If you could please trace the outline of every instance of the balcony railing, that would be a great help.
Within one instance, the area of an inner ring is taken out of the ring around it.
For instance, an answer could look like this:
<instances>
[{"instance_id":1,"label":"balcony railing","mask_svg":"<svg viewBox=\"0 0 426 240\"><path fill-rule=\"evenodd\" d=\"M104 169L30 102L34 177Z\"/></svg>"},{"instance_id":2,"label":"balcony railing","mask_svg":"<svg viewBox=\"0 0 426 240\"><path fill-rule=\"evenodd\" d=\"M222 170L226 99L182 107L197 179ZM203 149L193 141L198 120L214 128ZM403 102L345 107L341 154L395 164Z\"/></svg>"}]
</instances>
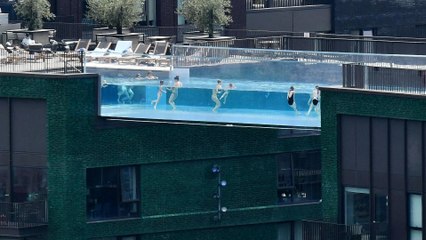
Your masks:
<instances>
[{"instance_id":1,"label":"balcony railing","mask_svg":"<svg viewBox=\"0 0 426 240\"><path fill-rule=\"evenodd\" d=\"M329 240L352 239L361 239L365 240L374 239L381 239L385 240L388 239L387 227L387 223L361 224L347 225L327 222L311 221L302 221L302 240Z\"/></svg>"},{"instance_id":2,"label":"balcony railing","mask_svg":"<svg viewBox=\"0 0 426 240\"><path fill-rule=\"evenodd\" d=\"M48 222L47 203L44 201L36 201L32 202L25 202L21 203L7 202L0 202L0 229L6 229L4 228L14 229L27 228L45 226ZM0 231L1 236L2 231Z\"/></svg>"},{"instance_id":3,"label":"balcony railing","mask_svg":"<svg viewBox=\"0 0 426 240\"><path fill-rule=\"evenodd\" d=\"M237 48L251 48L264 49L287 50L317 51L330 52L343 52L366 53L389 54L401 54L426 55L426 38L409 38L387 37L371 37L351 35L320 34L318 33L285 33L284 35L270 36L264 36L271 32L257 32L255 35L259 37L216 41L200 42L191 42L190 45L195 45L221 47L226 46ZM233 31L227 31L227 34L232 35Z\"/></svg>"},{"instance_id":4,"label":"balcony railing","mask_svg":"<svg viewBox=\"0 0 426 240\"><path fill-rule=\"evenodd\" d=\"M391 68L393 67L373 67L350 64L343 64L343 87L375 90L418 94L426 94L426 70Z\"/></svg>"},{"instance_id":5,"label":"balcony railing","mask_svg":"<svg viewBox=\"0 0 426 240\"><path fill-rule=\"evenodd\" d=\"M254 9L275 8L282 7L286 7L301 6L312 5L328 3L330 2L326 0L247 0L246 4L246 8L249 10Z\"/></svg>"},{"instance_id":6,"label":"balcony railing","mask_svg":"<svg viewBox=\"0 0 426 240\"><path fill-rule=\"evenodd\" d=\"M0 50L0 72L34 72L62 74L73 73L80 73L84 71L84 52L68 51L70 52L54 52L50 49L42 49L34 51L21 49L16 49L10 48L7 52L4 48Z\"/></svg>"}]
</instances>

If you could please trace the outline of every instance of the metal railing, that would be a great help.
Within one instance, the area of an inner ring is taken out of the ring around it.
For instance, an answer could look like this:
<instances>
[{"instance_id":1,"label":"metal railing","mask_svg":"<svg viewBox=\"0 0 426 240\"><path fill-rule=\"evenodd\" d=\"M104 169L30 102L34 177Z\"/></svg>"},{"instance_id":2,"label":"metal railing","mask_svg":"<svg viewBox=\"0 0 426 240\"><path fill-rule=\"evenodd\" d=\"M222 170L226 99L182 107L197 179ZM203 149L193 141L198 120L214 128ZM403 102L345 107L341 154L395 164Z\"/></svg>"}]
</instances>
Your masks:
<instances>
[{"instance_id":1,"label":"metal railing","mask_svg":"<svg viewBox=\"0 0 426 240\"><path fill-rule=\"evenodd\" d=\"M44 201L36 201L32 202L15 203L11 202L0 202L0 228L22 228L35 227L45 225L48 223L48 212L47 203Z\"/></svg>"},{"instance_id":2,"label":"metal railing","mask_svg":"<svg viewBox=\"0 0 426 240\"><path fill-rule=\"evenodd\" d=\"M346 64L343 67L343 87L375 90L382 91L387 91L420 94L426 94L426 71L424 70L403 69L393 68L383 68Z\"/></svg>"},{"instance_id":3,"label":"metal railing","mask_svg":"<svg viewBox=\"0 0 426 240\"><path fill-rule=\"evenodd\" d=\"M382 67L406 69L426 70L426 56L412 55L398 55L376 54L354 53L329 52L307 51L272 50L270 49L250 49L222 47L196 46L178 45L172 45L173 67L185 67L216 64L241 63L278 60L283 61L294 61L308 63L350 64L360 65L374 67Z\"/></svg>"},{"instance_id":4,"label":"metal railing","mask_svg":"<svg viewBox=\"0 0 426 240\"><path fill-rule=\"evenodd\" d=\"M50 50L29 51L21 49L9 49L9 51L4 50L0 51L0 72L35 72L63 74L74 73L80 73L84 71L84 52L76 52L72 51L66 52L54 52Z\"/></svg>"},{"instance_id":5,"label":"metal railing","mask_svg":"<svg viewBox=\"0 0 426 240\"><path fill-rule=\"evenodd\" d=\"M370 231L370 224L363 224L349 225L339 224L326 222L306 221L302 221L302 240L330 240L353 239L358 239L369 240L371 236Z\"/></svg>"},{"instance_id":6,"label":"metal railing","mask_svg":"<svg viewBox=\"0 0 426 240\"><path fill-rule=\"evenodd\" d=\"M246 10L259 9L269 8L286 7L301 6L312 5L330 3L330 1L324 0L247 0L246 3Z\"/></svg>"},{"instance_id":7,"label":"metal railing","mask_svg":"<svg viewBox=\"0 0 426 240\"><path fill-rule=\"evenodd\" d=\"M237 48L253 48L264 49L287 50L318 51L327 52L343 52L366 53L389 54L401 54L426 55L426 39L422 38L405 38L381 37L373 38L369 37L344 35L340 36L336 35L326 35L306 33L304 35L298 34L291 35L273 36L239 39L234 39L214 41L196 42L191 42L190 45L215 46L213 47L226 46Z\"/></svg>"},{"instance_id":8,"label":"metal railing","mask_svg":"<svg viewBox=\"0 0 426 240\"><path fill-rule=\"evenodd\" d=\"M302 239L305 240L347 240L361 240L378 239L385 240L389 239L389 227L387 222L370 223L349 225L318 221L308 221L304 220L306 221L302 221Z\"/></svg>"}]
</instances>

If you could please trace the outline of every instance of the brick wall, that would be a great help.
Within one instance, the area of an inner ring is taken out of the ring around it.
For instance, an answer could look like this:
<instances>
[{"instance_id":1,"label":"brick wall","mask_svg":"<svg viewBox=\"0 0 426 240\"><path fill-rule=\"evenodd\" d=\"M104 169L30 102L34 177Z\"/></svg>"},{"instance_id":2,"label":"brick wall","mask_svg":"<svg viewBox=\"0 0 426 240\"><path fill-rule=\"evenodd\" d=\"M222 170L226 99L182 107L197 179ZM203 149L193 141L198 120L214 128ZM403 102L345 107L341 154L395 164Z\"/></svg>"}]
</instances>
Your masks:
<instances>
[{"instance_id":1,"label":"brick wall","mask_svg":"<svg viewBox=\"0 0 426 240\"><path fill-rule=\"evenodd\" d=\"M321 117L321 131L322 167L322 188L323 200L322 204L323 210L323 218L335 221L337 217L343 217L339 207L343 200L341 192L340 176L338 171L340 170L339 153L339 134L337 130L339 129L339 115L343 114L347 115L364 116L399 119L404 119L426 121L426 112L421 110L426 108L426 104L425 97L421 95L390 93L349 89L332 89L322 88L321 91L322 112Z\"/></svg>"},{"instance_id":2,"label":"brick wall","mask_svg":"<svg viewBox=\"0 0 426 240\"><path fill-rule=\"evenodd\" d=\"M274 155L278 153L319 149L320 137L277 138L278 130L272 129L201 126L139 123L126 124L122 123L108 123L97 117L97 95L98 79L96 75L48 76L33 75L9 74L0 76L0 97L46 98L48 108L48 121L49 239L86 239L96 237L140 234L149 239L157 239L166 236L171 239L206 239L205 234L216 232L207 239L257 239L269 228L275 228L275 223L301 219L321 219L321 204L306 204L294 206L276 206L276 164ZM141 172L141 205L142 215L140 219L86 223L86 183L85 176L87 168L126 165L139 164ZM216 180L210 171L213 164L219 164L228 185L223 192L223 205L229 209L220 222L212 221L217 206L213 195L216 185ZM261 239L277 239L275 231Z\"/></svg>"}]
</instances>

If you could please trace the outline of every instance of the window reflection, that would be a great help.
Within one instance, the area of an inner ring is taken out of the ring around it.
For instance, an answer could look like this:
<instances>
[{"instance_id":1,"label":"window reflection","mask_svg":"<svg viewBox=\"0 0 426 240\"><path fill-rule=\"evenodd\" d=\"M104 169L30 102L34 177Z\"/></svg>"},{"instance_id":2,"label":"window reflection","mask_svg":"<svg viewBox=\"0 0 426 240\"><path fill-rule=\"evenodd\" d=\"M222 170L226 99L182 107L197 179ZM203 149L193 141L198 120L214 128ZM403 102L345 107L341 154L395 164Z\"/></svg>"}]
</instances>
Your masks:
<instances>
[{"instance_id":1,"label":"window reflection","mask_svg":"<svg viewBox=\"0 0 426 240\"><path fill-rule=\"evenodd\" d=\"M422 196L417 194L410 194L409 197L409 219L410 237L409 239L413 240L422 239Z\"/></svg>"},{"instance_id":2,"label":"window reflection","mask_svg":"<svg viewBox=\"0 0 426 240\"><path fill-rule=\"evenodd\" d=\"M278 202L282 204L293 203L312 202L321 200L321 168L320 151L311 151L309 152L287 153L278 156L278 187L277 192L278 198Z\"/></svg>"},{"instance_id":3,"label":"window reflection","mask_svg":"<svg viewBox=\"0 0 426 240\"><path fill-rule=\"evenodd\" d=\"M357 188L345 187L345 203L346 223L347 225L360 224L370 224L370 199L369 201L370 194L368 189L361 188Z\"/></svg>"},{"instance_id":4,"label":"window reflection","mask_svg":"<svg viewBox=\"0 0 426 240\"><path fill-rule=\"evenodd\" d=\"M13 197L14 202L38 201L47 199L47 168L17 167L13 167L13 191L14 189Z\"/></svg>"},{"instance_id":5,"label":"window reflection","mask_svg":"<svg viewBox=\"0 0 426 240\"><path fill-rule=\"evenodd\" d=\"M116 218L139 217L139 211L138 174L135 166L128 166L124 167L112 167L87 169L87 189L88 193L87 198L87 215L89 220L98 220Z\"/></svg>"}]
</instances>

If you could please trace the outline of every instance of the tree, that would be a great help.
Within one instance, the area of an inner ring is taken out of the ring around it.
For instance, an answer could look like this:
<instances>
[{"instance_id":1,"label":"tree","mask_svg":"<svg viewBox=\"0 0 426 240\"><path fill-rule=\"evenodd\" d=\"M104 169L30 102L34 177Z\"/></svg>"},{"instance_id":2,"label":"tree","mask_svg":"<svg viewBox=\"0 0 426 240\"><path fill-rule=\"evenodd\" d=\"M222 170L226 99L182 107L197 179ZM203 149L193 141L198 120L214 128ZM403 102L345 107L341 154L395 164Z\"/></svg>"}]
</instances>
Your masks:
<instances>
[{"instance_id":1,"label":"tree","mask_svg":"<svg viewBox=\"0 0 426 240\"><path fill-rule=\"evenodd\" d=\"M14 5L14 9L23 22L23 26L28 28L28 30L34 30L39 29L43 27L43 19L48 20L52 19L56 16L50 11L50 4L48 0L18 0Z\"/></svg>"},{"instance_id":2,"label":"tree","mask_svg":"<svg viewBox=\"0 0 426 240\"><path fill-rule=\"evenodd\" d=\"M230 15L231 9L231 4L230 0L183 0L181 7L177 9L177 12L185 17L185 19L194 24L200 31L204 31L208 30L209 38L213 37L213 31L215 25L226 26L233 21Z\"/></svg>"},{"instance_id":3,"label":"tree","mask_svg":"<svg viewBox=\"0 0 426 240\"><path fill-rule=\"evenodd\" d=\"M88 7L87 17L101 24L104 24L110 27L116 27L117 33L122 34L123 27L130 27L141 20L143 13L145 0L87 0L87 9Z\"/></svg>"}]
</instances>

